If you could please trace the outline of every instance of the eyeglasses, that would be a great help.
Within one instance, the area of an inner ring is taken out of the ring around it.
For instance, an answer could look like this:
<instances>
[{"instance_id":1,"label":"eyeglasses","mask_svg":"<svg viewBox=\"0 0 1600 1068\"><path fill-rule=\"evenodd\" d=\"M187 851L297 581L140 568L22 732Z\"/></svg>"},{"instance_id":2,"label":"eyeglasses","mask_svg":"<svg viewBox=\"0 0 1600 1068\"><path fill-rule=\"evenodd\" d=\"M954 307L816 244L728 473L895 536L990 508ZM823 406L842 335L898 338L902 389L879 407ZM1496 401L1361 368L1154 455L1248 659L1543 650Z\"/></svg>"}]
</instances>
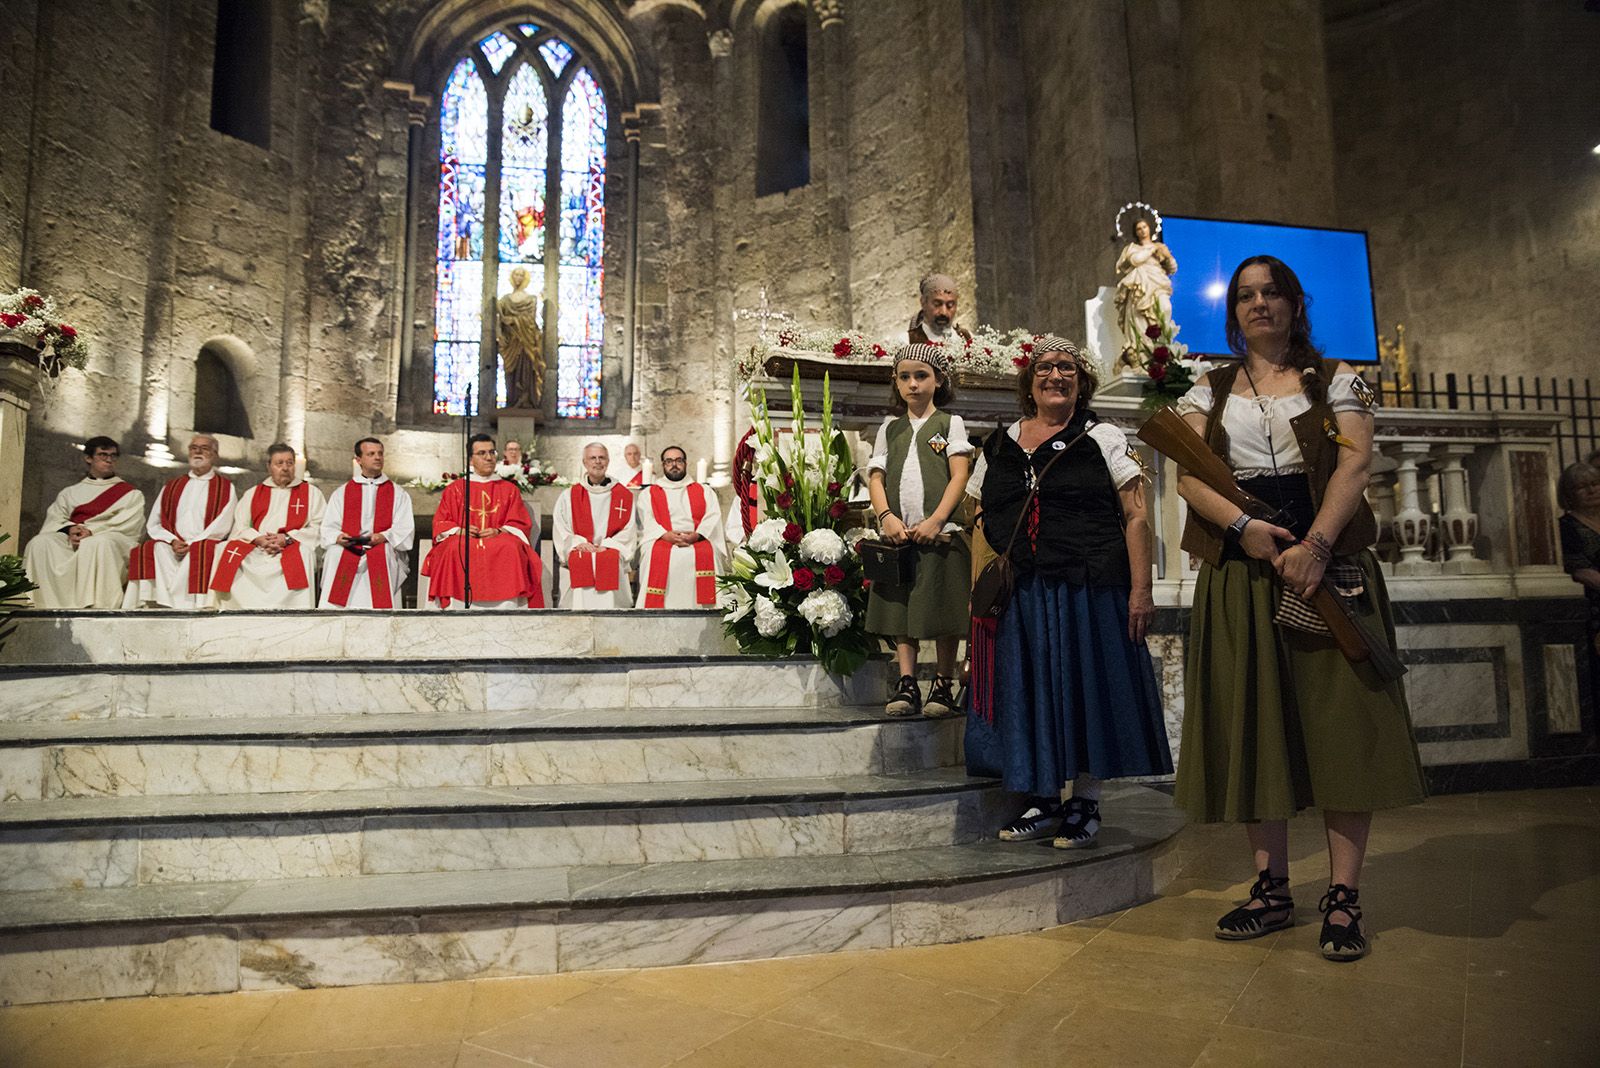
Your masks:
<instances>
[{"instance_id":1,"label":"eyeglasses","mask_svg":"<svg viewBox=\"0 0 1600 1068\"><path fill-rule=\"evenodd\" d=\"M1078 365L1074 362L1056 362L1052 363L1038 363L1034 365L1034 371L1037 378L1048 378L1055 374L1064 377L1074 377L1078 372Z\"/></svg>"}]
</instances>

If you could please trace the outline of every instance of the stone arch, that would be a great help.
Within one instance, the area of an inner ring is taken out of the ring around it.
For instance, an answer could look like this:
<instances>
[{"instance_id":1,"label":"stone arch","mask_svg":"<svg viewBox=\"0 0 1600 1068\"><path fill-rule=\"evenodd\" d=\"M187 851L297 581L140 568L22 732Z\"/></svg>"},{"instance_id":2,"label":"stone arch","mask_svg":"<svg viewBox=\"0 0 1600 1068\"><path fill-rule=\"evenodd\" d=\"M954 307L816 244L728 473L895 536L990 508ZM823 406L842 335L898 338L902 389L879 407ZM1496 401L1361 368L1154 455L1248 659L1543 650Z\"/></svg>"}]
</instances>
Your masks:
<instances>
[{"instance_id":1,"label":"stone arch","mask_svg":"<svg viewBox=\"0 0 1600 1068\"><path fill-rule=\"evenodd\" d=\"M809 77L810 57L807 9L802 0L765 5L757 12L754 29L758 45L757 70L756 196L787 192L811 183L811 106Z\"/></svg>"},{"instance_id":2,"label":"stone arch","mask_svg":"<svg viewBox=\"0 0 1600 1068\"><path fill-rule=\"evenodd\" d=\"M248 344L234 335L217 335L204 342L197 353L195 362L192 429L198 432L226 435L247 439L252 437L249 415L243 399L243 384L255 376L258 358Z\"/></svg>"}]
</instances>

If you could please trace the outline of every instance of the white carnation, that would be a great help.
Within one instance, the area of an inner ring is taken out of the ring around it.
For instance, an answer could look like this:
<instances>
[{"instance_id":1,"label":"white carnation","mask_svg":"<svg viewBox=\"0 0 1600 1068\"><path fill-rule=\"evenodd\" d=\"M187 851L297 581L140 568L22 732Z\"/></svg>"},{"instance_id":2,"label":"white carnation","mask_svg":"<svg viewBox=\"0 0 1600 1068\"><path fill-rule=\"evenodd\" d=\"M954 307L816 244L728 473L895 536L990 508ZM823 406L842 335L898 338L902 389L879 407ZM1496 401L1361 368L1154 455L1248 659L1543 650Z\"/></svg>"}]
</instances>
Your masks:
<instances>
[{"instance_id":1,"label":"white carnation","mask_svg":"<svg viewBox=\"0 0 1600 1068\"><path fill-rule=\"evenodd\" d=\"M856 527L848 530L845 534L843 540L850 551L855 553L860 542L872 537L874 533L870 528Z\"/></svg>"},{"instance_id":2,"label":"white carnation","mask_svg":"<svg viewBox=\"0 0 1600 1068\"><path fill-rule=\"evenodd\" d=\"M787 524L786 520L779 518L771 518L758 523L747 539L747 545L753 552L775 552L781 549L783 543L783 534Z\"/></svg>"},{"instance_id":3,"label":"white carnation","mask_svg":"<svg viewBox=\"0 0 1600 1068\"><path fill-rule=\"evenodd\" d=\"M767 638L775 638L787 628L787 617L781 608L769 598L758 594L755 599L755 616L758 633Z\"/></svg>"},{"instance_id":4,"label":"white carnation","mask_svg":"<svg viewBox=\"0 0 1600 1068\"><path fill-rule=\"evenodd\" d=\"M845 597L835 590L816 590L805 597L798 607L799 614L825 637L831 637L839 633L851 622L852 614Z\"/></svg>"},{"instance_id":5,"label":"white carnation","mask_svg":"<svg viewBox=\"0 0 1600 1068\"><path fill-rule=\"evenodd\" d=\"M847 551L845 541L834 531L827 529L818 529L805 533L799 544L799 551L803 559L813 562L829 565L837 563L843 558Z\"/></svg>"}]
</instances>

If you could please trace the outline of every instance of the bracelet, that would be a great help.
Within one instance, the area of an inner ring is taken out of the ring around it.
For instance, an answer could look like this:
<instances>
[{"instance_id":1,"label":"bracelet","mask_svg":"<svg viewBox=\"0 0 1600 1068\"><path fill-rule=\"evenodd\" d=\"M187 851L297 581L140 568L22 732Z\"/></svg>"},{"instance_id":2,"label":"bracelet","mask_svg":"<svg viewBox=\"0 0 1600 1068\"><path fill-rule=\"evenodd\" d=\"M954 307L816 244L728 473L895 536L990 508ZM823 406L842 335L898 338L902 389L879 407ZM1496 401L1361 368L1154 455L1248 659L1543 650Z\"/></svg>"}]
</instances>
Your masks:
<instances>
[{"instance_id":1,"label":"bracelet","mask_svg":"<svg viewBox=\"0 0 1600 1068\"><path fill-rule=\"evenodd\" d=\"M1331 560L1331 555L1322 544L1309 536L1299 542L1299 546L1306 549L1319 562L1326 563Z\"/></svg>"},{"instance_id":2,"label":"bracelet","mask_svg":"<svg viewBox=\"0 0 1600 1068\"><path fill-rule=\"evenodd\" d=\"M1314 544L1331 558L1332 554L1332 545L1326 537L1319 532L1313 530L1307 534L1305 540Z\"/></svg>"},{"instance_id":3,"label":"bracelet","mask_svg":"<svg viewBox=\"0 0 1600 1068\"><path fill-rule=\"evenodd\" d=\"M892 509L887 509L887 508L876 514L876 519L881 523L886 516L893 514Z\"/></svg>"}]
</instances>

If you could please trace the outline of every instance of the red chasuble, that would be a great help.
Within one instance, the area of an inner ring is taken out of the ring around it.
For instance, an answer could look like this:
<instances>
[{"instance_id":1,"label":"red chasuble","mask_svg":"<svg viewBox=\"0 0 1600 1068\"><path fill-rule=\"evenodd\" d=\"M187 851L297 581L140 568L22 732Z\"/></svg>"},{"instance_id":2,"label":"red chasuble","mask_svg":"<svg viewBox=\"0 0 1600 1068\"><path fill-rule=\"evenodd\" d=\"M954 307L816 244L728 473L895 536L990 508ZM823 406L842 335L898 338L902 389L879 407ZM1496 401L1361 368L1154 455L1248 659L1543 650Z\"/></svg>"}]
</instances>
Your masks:
<instances>
[{"instance_id":1,"label":"red chasuble","mask_svg":"<svg viewBox=\"0 0 1600 1068\"><path fill-rule=\"evenodd\" d=\"M217 548L221 543L220 539L207 539L189 542L189 570L188 593L199 596L206 592ZM187 474L173 479L163 488L160 498L160 524L169 532L176 534L178 502L191 479ZM128 581L154 580L156 576L154 552L156 541L148 540L135 548L130 555ZM204 519L207 528L219 517L231 498L231 483L219 476L213 476L207 484L207 500Z\"/></svg>"},{"instance_id":2,"label":"red chasuble","mask_svg":"<svg viewBox=\"0 0 1600 1068\"><path fill-rule=\"evenodd\" d=\"M487 482L472 482L459 477L444 489L433 527L441 531L457 528L456 533L434 545L420 569L430 578L429 597L448 607L452 600L466 600L464 553L470 552L470 574L473 601L506 601L525 596L529 608L545 608L541 582L542 567L530 544L508 531L517 530L531 541L531 518L515 484L502 478ZM501 529L502 533L486 538L467 535L468 527ZM463 502L470 491L470 505L464 509Z\"/></svg>"},{"instance_id":3,"label":"red chasuble","mask_svg":"<svg viewBox=\"0 0 1600 1068\"><path fill-rule=\"evenodd\" d=\"M704 536L689 546L675 546L662 537L653 542L646 583L645 608L664 608L671 553L680 548L693 550L695 560L696 603L701 606L711 606L716 604L716 582L714 548ZM653 485L646 489L655 522L664 530L673 530L667 497L663 486ZM696 482L686 487L691 513L691 523L697 529L705 517L708 505L704 486Z\"/></svg>"},{"instance_id":4,"label":"red chasuble","mask_svg":"<svg viewBox=\"0 0 1600 1068\"><path fill-rule=\"evenodd\" d=\"M574 589L591 588L599 592L613 592L620 588L620 552L613 548L600 548L595 552L574 550L568 554L569 582ZM583 540L596 545L603 540L595 534L589 491L581 483L572 487L569 498L573 533ZM611 491L611 505L608 511L606 538L616 535L632 520L633 494L622 484L613 484Z\"/></svg>"},{"instance_id":5,"label":"red chasuble","mask_svg":"<svg viewBox=\"0 0 1600 1068\"><path fill-rule=\"evenodd\" d=\"M104 512L135 488L129 483L124 481L113 485L91 500L76 507L69 516L69 525L81 525Z\"/></svg>"},{"instance_id":6,"label":"red chasuble","mask_svg":"<svg viewBox=\"0 0 1600 1068\"><path fill-rule=\"evenodd\" d=\"M212 591L230 592L242 560L257 548L249 541L235 540L229 542L222 555L211 583ZM278 555L288 590L301 590L309 588L309 578L305 570L301 552L292 550L292 544ZM309 485L303 482L290 489L289 520L277 533L287 533L302 528L309 513ZM264 483L256 487L251 499L251 527L260 531L270 506L271 487Z\"/></svg>"},{"instance_id":7,"label":"red chasuble","mask_svg":"<svg viewBox=\"0 0 1600 1068\"><path fill-rule=\"evenodd\" d=\"M341 556L328 597L331 604L346 608L363 555L368 559L368 580L371 586L371 601L373 609L389 609L393 607L387 545L382 537L392 524L396 489L393 481L385 481L377 485L371 543L369 547L351 546L338 546ZM353 539L361 534L363 484L353 480L345 484L341 522L341 533Z\"/></svg>"}]
</instances>

